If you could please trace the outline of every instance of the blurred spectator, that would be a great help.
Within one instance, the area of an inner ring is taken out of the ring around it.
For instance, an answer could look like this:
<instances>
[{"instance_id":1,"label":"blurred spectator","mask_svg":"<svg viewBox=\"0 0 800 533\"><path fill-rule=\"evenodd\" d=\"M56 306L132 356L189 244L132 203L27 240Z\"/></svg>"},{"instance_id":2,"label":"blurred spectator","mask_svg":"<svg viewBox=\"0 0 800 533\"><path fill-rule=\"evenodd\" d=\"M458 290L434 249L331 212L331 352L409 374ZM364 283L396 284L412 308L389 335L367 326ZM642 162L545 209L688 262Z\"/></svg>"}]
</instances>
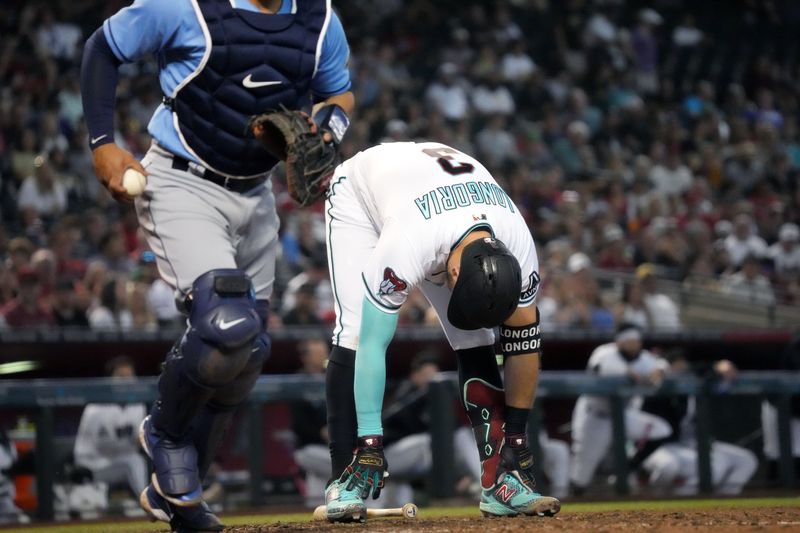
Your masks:
<instances>
[{"instance_id":1,"label":"blurred spectator","mask_svg":"<svg viewBox=\"0 0 800 533\"><path fill-rule=\"evenodd\" d=\"M569 177L574 179L582 177L584 171L590 170L593 161L592 150L588 143L590 135L590 130L588 126L585 122L579 120L575 120L568 125L566 129L566 136L559 139L553 143L553 155L562 167ZM586 158L587 153L592 157Z\"/></svg>"},{"instance_id":2,"label":"blurred spectator","mask_svg":"<svg viewBox=\"0 0 800 533\"><path fill-rule=\"evenodd\" d=\"M42 56L68 61L77 60L78 44L82 41L82 32L77 24L56 20L52 8L47 7L41 11L41 21L36 36L37 51Z\"/></svg>"},{"instance_id":3,"label":"blurred spectator","mask_svg":"<svg viewBox=\"0 0 800 533\"><path fill-rule=\"evenodd\" d=\"M638 15L638 23L632 34L632 46L634 53L635 65L637 69L637 83L639 90L646 94L656 93L659 89L658 70L658 42L654 29L663 22L662 17L654 10L649 7L640 11Z\"/></svg>"},{"instance_id":4,"label":"blurred spectator","mask_svg":"<svg viewBox=\"0 0 800 533\"><path fill-rule=\"evenodd\" d=\"M93 259L101 261L109 272L119 274L128 274L132 272L133 268L133 262L126 252L123 235L118 229L113 229L107 231L102 237L99 242L99 255Z\"/></svg>"},{"instance_id":5,"label":"blurred spectator","mask_svg":"<svg viewBox=\"0 0 800 533\"><path fill-rule=\"evenodd\" d=\"M62 213L67 208L67 192L49 161L46 155L38 155L34 161L34 173L23 181L19 191L19 207L21 211L31 210L35 215L43 217L53 217Z\"/></svg>"},{"instance_id":6,"label":"blurred spectator","mask_svg":"<svg viewBox=\"0 0 800 533\"><path fill-rule=\"evenodd\" d=\"M689 168L681 163L680 155L676 153L670 153L666 158L665 164L657 164L651 168L650 179L656 191L668 196L679 196L690 188L693 182L693 177Z\"/></svg>"},{"instance_id":7,"label":"blurred spectator","mask_svg":"<svg viewBox=\"0 0 800 533\"><path fill-rule=\"evenodd\" d=\"M652 322L649 310L644 301L644 293L641 282L639 280L625 285L623 296L620 306L621 310L618 314L617 320L621 323L630 323L645 331L650 329Z\"/></svg>"},{"instance_id":8,"label":"blurred spectator","mask_svg":"<svg viewBox=\"0 0 800 533\"><path fill-rule=\"evenodd\" d=\"M112 278L105 282L100 293L99 300L92 305L88 312L89 324L93 330L114 330L129 331L133 326L133 316L128 307L126 295L126 282L117 278Z\"/></svg>"},{"instance_id":9,"label":"blurred spectator","mask_svg":"<svg viewBox=\"0 0 800 533\"><path fill-rule=\"evenodd\" d=\"M40 143L40 149L44 155L49 156L56 152L64 153L68 150L69 146L68 140L61 130L58 115L53 112L48 112L43 115L41 122Z\"/></svg>"},{"instance_id":10,"label":"blurred spectator","mask_svg":"<svg viewBox=\"0 0 800 533\"><path fill-rule=\"evenodd\" d=\"M94 481L110 485L123 484L130 489L132 497L137 499L147 483L147 465L138 443L138 432L139 426L146 415L146 410L144 404L89 404L84 408L75 441L74 450L75 463L90 470ZM133 360L125 356L117 356L109 361L106 366L106 374L121 384L132 383L137 379Z\"/></svg>"},{"instance_id":11,"label":"blurred spectator","mask_svg":"<svg viewBox=\"0 0 800 533\"><path fill-rule=\"evenodd\" d=\"M668 296L658 291L658 282L655 275L656 269L654 265L646 263L636 268L636 276L640 283L644 294L644 303L647 309L647 313L651 319L650 326L656 330L670 330L675 331L681 328L680 314L677 306L673 300Z\"/></svg>"},{"instance_id":12,"label":"blurred spectator","mask_svg":"<svg viewBox=\"0 0 800 533\"><path fill-rule=\"evenodd\" d=\"M86 313L86 309L80 304L73 280L69 278L62 278L56 283L54 294L52 300L52 312L56 324L63 327L89 327L89 322Z\"/></svg>"},{"instance_id":13,"label":"blurred spectator","mask_svg":"<svg viewBox=\"0 0 800 533\"><path fill-rule=\"evenodd\" d=\"M40 302L41 287L37 272L28 266L18 272L17 276L19 284L18 295L0 309L0 324L12 328L29 328L55 325L55 321L50 311Z\"/></svg>"},{"instance_id":14,"label":"blurred spectator","mask_svg":"<svg viewBox=\"0 0 800 533\"><path fill-rule=\"evenodd\" d=\"M55 287L57 271L55 254L50 250L46 248L42 248L34 252L31 258L30 265L35 271L37 275L41 289L40 295L40 299L45 302L49 299Z\"/></svg>"},{"instance_id":15,"label":"blurred spectator","mask_svg":"<svg viewBox=\"0 0 800 533\"><path fill-rule=\"evenodd\" d=\"M580 88L575 88L570 92L568 113L572 120L580 121L586 124L589 128L589 134L593 135L599 131L602 126L603 114L599 108L591 104L585 91Z\"/></svg>"},{"instance_id":16,"label":"blurred spectator","mask_svg":"<svg viewBox=\"0 0 800 533\"><path fill-rule=\"evenodd\" d=\"M681 48L693 48L700 44L703 39L703 32L696 27L695 23L695 19L693 15L687 13L684 17L682 22L676 26L673 31L672 38L673 44Z\"/></svg>"},{"instance_id":17,"label":"blurred spectator","mask_svg":"<svg viewBox=\"0 0 800 533\"><path fill-rule=\"evenodd\" d=\"M526 42L523 38L514 42L509 51L504 54L502 58L501 69L502 74L505 80L512 83L518 83L530 77L537 68L535 63L526 50Z\"/></svg>"},{"instance_id":18,"label":"blurred spectator","mask_svg":"<svg viewBox=\"0 0 800 533\"><path fill-rule=\"evenodd\" d=\"M734 221L733 232L725 238L725 248L733 266L739 266L747 255L753 255L758 258L764 257L767 252L767 242L753 232L753 220L749 215L742 213L736 217Z\"/></svg>"},{"instance_id":19,"label":"blurred spectator","mask_svg":"<svg viewBox=\"0 0 800 533\"><path fill-rule=\"evenodd\" d=\"M381 140L432 139L484 158L491 170L501 177L541 244L562 239L600 268L627 268L644 263L656 263L668 279L714 291L748 253L771 258L782 225L800 223L800 198L796 184L800 168L799 92L791 89L796 72L792 54L763 52L786 49L785 37L797 24L792 2L771 2L768 9L746 9L743 20L736 4L719 4L710 19L700 3L685 3L678 12L662 2L651 6L618 2L508 2L490 9L485 2L468 1L461 4L461 18L443 26L441 13L422 0L403 3L405 24L392 22L400 3L354 2L342 9L346 25L369 37L351 42L353 82L360 95L358 115L341 148L345 157ZM108 11L99 0L81 0L79 8L44 2L1 8L9 16L0 57L0 175L0 226L11 242L23 235L33 244L24 261L45 245L56 255L56 274L84 278L82 298L99 297L107 271L129 277L141 248L129 209L116 205L96 181L76 84L83 30L97 26ZM280 259L273 301L290 300L306 278L289 283L324 246L322 204L311 210L297 210L288 199L284 183L272 180L282 220ZM160 87L148 80L156 61L155 57L121 70L115 121L119 126L118 139L136 154L148 146L147 119L160 100ZM775 292L783 302L800 301L800 280L781 273L785 259L773 259ZM742 20L759 35L752 55L727 47L733 20ZM742 214L751 219L743 237L714 233L719 242L709 245L701 225L725 224ZM122 246L114 244L105 269L80 263L100 255L103 235L123 227ZM13 297L21 253L2 274L0 306ZM330 320L332 312L329 282L316 283L322 321ZM141 304L141 285L127 291L138 321L152 327ZM571 287L553 288L561 309L579 307ZM607 294L596 292L592 305L608 308ZM611 229L612 243L604 240L604 227L617 224L624 236ZM160 305L149 308L172 309L164 292ZM8 261L10 252L0 243L0 259ZM633 265L617 266L630 253ZM287 307L270 316L277 323ZM60 235L62 225L69 226L67 240ZM608 213L592 211L605 202ZM149 289L163 292L154 280Z\"/></svg>"},{"instance_id":20,"label":"blurred spectator","mask_svg":"<svg viewBox=\"0 0 800 533\"><path fill-rule=\"evenodd\" d=\"M74 279L81 279L85 274L87 266L85 262L74 255L75 243L76 238L81 238L74 235L77 233L66 226L60 226L55 228L50 234L49 241L50 248L55 256L55 265L57 275Z\"/></svg>"},{"instance_id":21,"label":"blurred spectator","mask_svg":"<svg viewBox=\"0 0 800 533\"><path fill-rule=\"evenodd\" d=\"M307 282L299 287L295 293L294 306L286 313L282 317L284 325L300 325L304 326L313 325L319 325L322 323L318 315L318 307L316 297L316 286L311 282Z\"/></svg>"},{"instance_id":22,"label":"blurred spectator","mask_svg":"<svg viewBox=\"0 0 800 533\"><path fill-rule=\"evenodd\" d=\"M723 278L722 283L722 287L723 291L735 297L743 302L754 304L770 305L775 303L775 296L769 281L761 272L761 263L758 257L752 254L748 254L742 261L740 270Z\"/></svg>"},{"instance_id":23,"label":"blurred spectator","mask_svg":"<svg viewBox=\"0 0 800 533\"><path fill-rule=\"evenodd\" d=\"M489 166L498 167L517 158L517 149L516 144L512 135L507 129L507 121L505 117L501 115L495 115L490 117L486 126L476 135L476 145L477 149Z\"/></svg>"},{"instance_id":24,"label":"blurred spectator","mask_svg":"<svg viewBox=\"0 0 800 533\"><path fill-rule=\"evenodd\" d=\"M614 224L605 227L603 231L603 238L598 257L597 264L599 268L614 270L630 270L633 266L632 258L630 257L624 237L624 232L618 225Z\"/></svg>"},{"instance_id":25,"label":"blurred spectator","mask_svg":"<svg viewBox=\"0 0 800 533\"><path fill-rule=\"evenodd\" d=\"M484 82L477 85L473 90L471 95L472 105L473 109L480 115L488 115L486 116L498 115L509 116L513 114L515 110L515 104L511 93L506 86L503 85L501 72L497 70L488 75Z\"/></svg>"},{"instance_id":26,"label":"blurred spectator","mask_svg":"<svg viewBox=\"0 0 800 533\"><path fill-rule=\"evenodd\" d=\"M558 328L582 328L604 330L614 329L614 314L602 303L599 287L593 276L591 260L585 254L578 252L571 255L567 262L567 269L569 276L563 288L563 300L559 303L555 317L555 322Z\"/></svg>"},{"instance_id":27,"label":"blurred spectator","mask_svg":"<svg viewBox=\"0 0 800 533\"><path fill-rule=\"evenodd\" d=\"M124 286L126 303L131 316L131 329L152 331L156 330L159 326L156 316L149 304L148 295L149 286L145 283L138 279L127 281Z\"/></svg>"},{"instance_id":28,"label":"blurred spectator","mask_svg":"<svg viewBox=\"0 0 800 533\"><path fill-rule=\"evenodd\" d=\"M154 314L159 327L179 327L183 317L176 304L176 295L171 287L159 277L155 255L152 251L146 250L141 253L137 269L134 275L134 279L145 284L147 293L147 304Z\"/></svg>"},{"instance_id":29,"label":"blurred spectator","mask_svg":"<svg viewBox=\"0 0 800 533\"><path fill-rule=\"evenodd\" d=\"M320 321L332 322L335 315L334 309L333 294L327 267L327 255L321 250L316 250L311 258L306 261L305 269L294 277L287 283L280 302L281 315L285 315L298 306L296 302L298 290L305 285L313 287L316 310L315 315Z\"/></svg>"},{"instance_id":30,"label":"blurred spectator","mask_svg":"<svg viewBox=\"0 0 800 533\"><path fill-rule=\"evenodd\" d=\"M35 169L34 162L37 156L37 140L35 132L31 129L27 128L22 131L19 143L11 152L11 168L14 178L21 183L24 179L33 174Z\"/></svg>"},{"instance_id":31,"label":"blurred spectator","mask_svg":"<svg viewBox=\"0 0 800 533\"><path fill-rule=\"evenodd\" d=\"M457 121L464 119L469 112L469 101L467 92L457 77L458 73L458 67L451 63L443 63L439 68L439 77L427 89L425 97L427 102L433 109L441 114L448 120Z\"/></svg>"},{"instance_id":32,"label":"blurred spectator","mask_svg":"<svg viewBox=\"0 0 800 533\"><path fill-rule=\"evenodd\" d=\"M8 244L8 256L7 265L13 273L18 273L22 269L29 266L31 257L37 247L28 239L23 237L17 237L10 240Z\"/></svg>"},{"instance_id":33,"label":"blurred spectator","mask_svg":"<svg viewBox=\"0 0 800 533\"><path fill-rule=\"evenodd\" d=\"M785 223L780 229L778 241L769 248L768 254L774 264L775 270L780 279L786 283L792 280L797 281L800 277L800 229L797 224L791 223Z\"/></svg>"}]
</instances>

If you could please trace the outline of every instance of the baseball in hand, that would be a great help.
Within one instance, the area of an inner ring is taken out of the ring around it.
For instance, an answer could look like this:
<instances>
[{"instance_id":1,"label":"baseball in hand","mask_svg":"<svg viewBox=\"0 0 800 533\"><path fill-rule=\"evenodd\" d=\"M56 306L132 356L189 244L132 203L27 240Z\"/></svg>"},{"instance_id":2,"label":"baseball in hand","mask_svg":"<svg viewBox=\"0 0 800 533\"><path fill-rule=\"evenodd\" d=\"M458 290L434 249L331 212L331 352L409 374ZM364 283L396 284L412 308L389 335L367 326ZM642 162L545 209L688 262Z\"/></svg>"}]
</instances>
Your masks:
<instances>
[{"instance_id":1,"label":"baseball in hand","mask_svg":"<svg viewBox=\"0 0 800 533\"><path fill-rule=\"evenodd\" d=\"M132 197L139 196L144 191L146 184L146 177L140 172L132 168L127 168L124 173L122 180L122 184L127 193Z\"/></svg>"}]
</instances>

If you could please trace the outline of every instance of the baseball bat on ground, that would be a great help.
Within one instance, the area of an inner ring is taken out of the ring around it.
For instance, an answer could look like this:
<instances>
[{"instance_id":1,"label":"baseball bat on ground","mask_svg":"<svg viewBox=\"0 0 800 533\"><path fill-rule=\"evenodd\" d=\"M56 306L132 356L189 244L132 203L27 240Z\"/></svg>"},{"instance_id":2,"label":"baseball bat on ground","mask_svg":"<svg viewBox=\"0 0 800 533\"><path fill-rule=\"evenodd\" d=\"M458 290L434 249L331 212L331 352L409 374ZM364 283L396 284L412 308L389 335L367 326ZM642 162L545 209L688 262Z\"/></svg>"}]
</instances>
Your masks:
<instances>
[{"instance_id":1,"label":"baseball bat on ground","mask_svg":"<svg viewBox=\"0 0 800 533\"><path fill-rule=\"evenodd\" d=\"M409 519L417 518L418 509L416 505L412 503L407 503L401 508L376 508L378 509L367 508L367 518L392 517L403 517ZM314 509L313 516L313 520L325 520L327 517L325 505L321 505Z\"/></svg>"}]
</instances>

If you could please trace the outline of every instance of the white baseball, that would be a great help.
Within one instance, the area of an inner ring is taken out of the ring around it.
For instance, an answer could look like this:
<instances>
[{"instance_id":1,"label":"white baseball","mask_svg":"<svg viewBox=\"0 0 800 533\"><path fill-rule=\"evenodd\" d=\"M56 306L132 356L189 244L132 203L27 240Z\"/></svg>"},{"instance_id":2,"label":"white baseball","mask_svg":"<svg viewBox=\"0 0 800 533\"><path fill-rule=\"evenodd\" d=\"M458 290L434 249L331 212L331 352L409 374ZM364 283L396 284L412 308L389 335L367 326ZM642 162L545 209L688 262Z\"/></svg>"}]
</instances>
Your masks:
<instances>
[{"instance_id":1,"label":"white baseball","mask_svg":"<svg viewBox=\"0 0 800 533\"><path fill-rule=\"evenodd\" d=\"M146 177L140 172L132 168L128 168L123 174L122 183L123 187L130 196L138 196L144 191L146 184Z\"/></svg>"}]
</instances>

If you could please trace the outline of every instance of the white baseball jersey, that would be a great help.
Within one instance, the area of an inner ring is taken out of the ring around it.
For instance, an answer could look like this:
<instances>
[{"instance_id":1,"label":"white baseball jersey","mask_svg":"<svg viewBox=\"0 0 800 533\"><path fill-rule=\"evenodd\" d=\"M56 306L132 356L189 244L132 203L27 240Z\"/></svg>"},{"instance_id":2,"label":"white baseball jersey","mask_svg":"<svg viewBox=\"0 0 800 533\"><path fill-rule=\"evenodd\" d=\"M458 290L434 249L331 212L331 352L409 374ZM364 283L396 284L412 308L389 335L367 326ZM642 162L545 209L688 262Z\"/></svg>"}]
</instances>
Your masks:
<instances>
[{"instance_id":1,"label":"white baseball jersey","mask_svg":"<svg viewBox=\"0 0 800 533\"><path fill-rule=\"evenodd\" d=\"M430 142L422 143L404 142L380 144L357 154L336 169L326 204L329 262L336 304L337 322L333 338L333 343L353 350L357 347L362 303L365 293L378 308L395 314L407 298L412 288L419 287L436 310L451 345L457 350L494 342L492 330L480 330L476 333L458 330L447 322L446 313L450 292L446 284L446 261L451 251L471 231L485 229L503 242L521 264L522 284L519 305L524 307L534 303L539 283L538 260L532 236L518 209L482 164L475 159L446 145Z\"/></svg>"},{"instance_id":2,"label":"white baseball jersey","mask_svg":"<svg viewBox=\"0 0 800 533\"><path fill-rule=\"evenodd\" d=\"M138 453L138 430L139 426L146 415L146 410L144 404L89 404L84 408L75 442L74 452L76 463L94 470L105 468L122 456Z\"/></svg>"},{"instance_id":3,"label":"white baseball jersey","mask_svg":"<svg viewBox=\"0 0 800 533\"><path fill-rule=\"evenodd\" d=\"M635 360L629 361L621 354L616 344L612 342L597 347L592 353L587 363L587 370L601 376L623 376L631 373L643 377L657 370L669 371L669 365L666 360L655 355L644 349ZM594 409L605 414L609 413L608 400L602 397L587 396Z\"/></svg>"},{"instance_id":4,"label":"white baseball jersey","mask_svg":"<svg viewBox=\"0 0 800 533\"><path fill-rule=\"evenodd\" d=\"M533 302L538 284L538 261L533 241L526 223L511 199L499 186L485 167L475 159L441 143L393 143L376 146L360 153L352 159L352 166L347 173L362 201L367 213L381 236L377 247L364 268L363 277L367 293L381 307L387 310L397 310L407 297L410 289L427 280L437 285L446 284L446 261L452 249L470 232L481 227L485 228L506 245L521 264L523 281L520 305L528 305Z\"/></svg>"}]
</instances>

